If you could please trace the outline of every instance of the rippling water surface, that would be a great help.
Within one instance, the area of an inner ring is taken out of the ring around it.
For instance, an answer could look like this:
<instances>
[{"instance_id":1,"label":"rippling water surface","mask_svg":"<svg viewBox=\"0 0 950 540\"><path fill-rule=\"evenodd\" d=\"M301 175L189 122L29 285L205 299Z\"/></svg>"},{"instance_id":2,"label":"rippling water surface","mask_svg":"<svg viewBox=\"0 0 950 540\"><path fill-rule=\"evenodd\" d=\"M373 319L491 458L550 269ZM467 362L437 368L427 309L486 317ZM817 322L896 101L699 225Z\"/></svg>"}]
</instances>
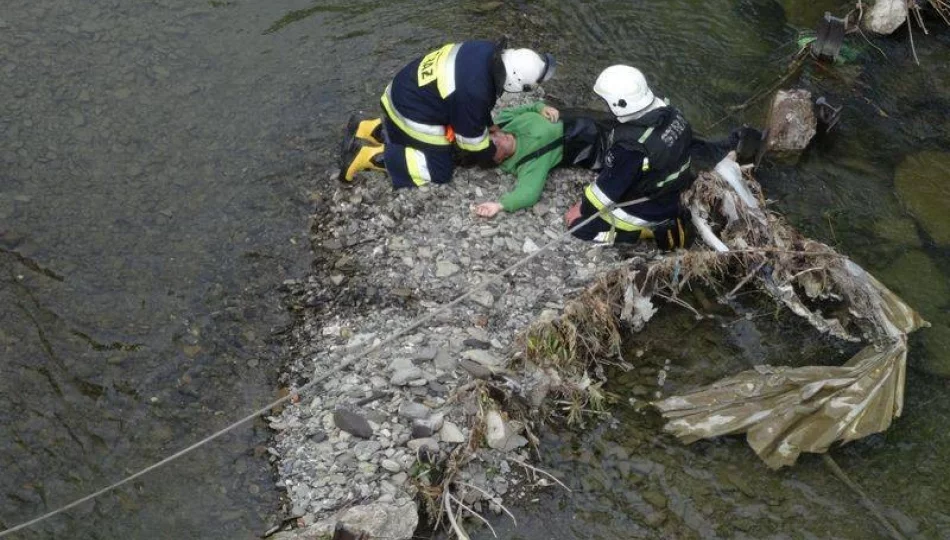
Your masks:
<instances>
[{"instance_id":1,"label":"rippling water surface","mask_svg":"<svg viewBox=\"0 0 950 540\"><path fill-rule=\"evenodd\" d=\"M731 106L743 102L782 73L800 28L827 8L843 14L843 4L760 1L676 1L394 2L107 0L76 2L6 0L0 8L0 465L0 522L6 527L58 506L161 458L274 397L282 331L289 322L280 303L280 283L306 272L308 202L326 188L339 126L351 109L372 107L387 78L408 59L445 40L510 34L515 43L554 50L562 64L548 91L553 98L574 105L596 104L589 85L604 66L622 61L642 67L657 90L683 109L701 133L720 136L742 121L759 123L761 105L718 124ZM862 50L857 63L834 70L806 69L804 83L847 106L845 120L835 135L819 142L798 165L768 166L761 176L768 193L804 232L839 246L899 290L927 301L927 317L947 317L947 288L920 286L920 260L930 282L947 282L948 251L909 210L895 188L894 173L909 153L950 151L950 37L933 23L934 36L916 38L922 68L913 67L903 35L874 41L880 53L856 37L848 41ZM547 464L576 478L574 496L545 495L545 510L527 503L520 510L523 538L610 538L660 534L664 527L678 535L823 535L794 514L795 492L829 502L820 518L841 524L840 535L877 533L865 518L844 519L861 510L814 459L782 474L765 472L739 440L684 448L655 435L655 421L621 407L622 428L602 427L578 438L553 437ZM253 538L267 528L277 502L266 454L267 430L252 425L162 470L19 536L23 538ZM927 538L950 534L947 486L947 384L938 378L911 375L905 416L887 434L851 445L837 455L843 466L905 526ZM749 329L729 333L756 362L767 357ZM722 490L749 498L709 508L698 502ZM939 354L939 346L915 342L912 364ZM635 474L648 461L662 466L663 473ZM635 381L621 381L618 391L633 392ZM736 489L740 475L751 484Z\"/></svg>"}]
</instances>

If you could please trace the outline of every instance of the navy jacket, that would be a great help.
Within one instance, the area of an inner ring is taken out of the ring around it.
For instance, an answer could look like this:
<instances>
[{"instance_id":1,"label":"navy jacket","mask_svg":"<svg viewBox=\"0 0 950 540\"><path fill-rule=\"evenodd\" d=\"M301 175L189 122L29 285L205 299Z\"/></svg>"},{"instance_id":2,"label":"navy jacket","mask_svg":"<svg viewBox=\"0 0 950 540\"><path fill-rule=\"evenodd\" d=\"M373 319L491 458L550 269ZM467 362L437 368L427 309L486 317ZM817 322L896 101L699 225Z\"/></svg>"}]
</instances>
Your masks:
<instances>
[{"instance_id":1,"label":"navy jacket","mask_svg":"<svg viewBox=\"0 0 950 540\"><path fill-rule=\"evenodd\" d=\"M421 124L437 126L451 126L455 134L455 144L461 149L475 154L476 159L490 160L496 151L489 138L488 128L492 123L491 111L500 92L496 91L494 69L497 47L492 41L464 41L454 50L448 45L412 61L395 76L390 87L391 104L402 117Z\"/></svg>"}]
</instances>

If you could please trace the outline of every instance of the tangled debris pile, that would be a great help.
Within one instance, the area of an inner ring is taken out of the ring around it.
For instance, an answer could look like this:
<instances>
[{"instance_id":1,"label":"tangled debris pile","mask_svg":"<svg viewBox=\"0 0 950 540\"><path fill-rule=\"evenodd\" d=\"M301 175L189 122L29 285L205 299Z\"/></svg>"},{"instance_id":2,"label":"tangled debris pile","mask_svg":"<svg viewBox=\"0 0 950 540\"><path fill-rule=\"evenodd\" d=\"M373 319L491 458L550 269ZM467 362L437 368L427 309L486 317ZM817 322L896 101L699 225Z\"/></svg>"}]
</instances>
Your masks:
<instances>
[{"instance_id":1,"label":"tangled debris pile","mask_svg":"<svg viewBox=\"0 0 950 540\"><path fill-rule=\"evenodd\" d=\"M727 158L711 172L703 173L684 198L691 208L694 222L710 249L696 249L653 261L637 259L605 276L579 298L567 305L561 318L533 325L523 346L530 366L573 366L574 378L595 372L603 359L612 357L624 327L640 330L655 312L652 297L676 298L685 288L700 284L717 288L732 297L741 287L756 285L820 331L842 339L867 342L867 346L840 367L809 366L799 368L760 366L684 395L669 397L654 404L668 421L666 429L685 442L728 434L746 433L749 444L771 468L793 464L801 452L825 452L833 443L850 441L885 430L902 409L907 350L907 334L926 324L908 305L848 258L824 244L803 237L776 214L767 211L757 183L743 177L737 164ZM572 399L583 393L583 387L568 392Z\"/></svg>"}]
</instances>

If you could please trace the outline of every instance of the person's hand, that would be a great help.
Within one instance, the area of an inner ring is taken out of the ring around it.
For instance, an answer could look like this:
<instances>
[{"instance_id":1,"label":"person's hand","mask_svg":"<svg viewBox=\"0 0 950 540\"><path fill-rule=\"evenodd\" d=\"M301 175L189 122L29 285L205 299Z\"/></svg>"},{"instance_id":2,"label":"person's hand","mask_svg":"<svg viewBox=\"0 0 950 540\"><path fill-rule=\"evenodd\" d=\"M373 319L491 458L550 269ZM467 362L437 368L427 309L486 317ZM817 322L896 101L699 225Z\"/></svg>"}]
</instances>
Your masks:
<instances>
[{"instance_id":1,"label":"person's hand","mask_svg":"<svg viewBox=\"0 0 950 540\"><path fill-rule=\"evenodd\" d=\"M540 114L554 124L559 120L559 111L555 108L548 106L544 106Z\"/></svg>"},{"instance_id":2,"label":"person's hand","mask_svg":"<svg viewBox=\"0 0 950 540\"><path fill-rule=\"evenodd\" d=\"M565 226L570 227L575 221L581 217L581 202L579 201L575 204L565 213L564 218Z\"/></svg>"},{"instance_id":3,"label":"person's hand","mask_svg":"<svg viewBox=\"0 0 950 540\"><path fill-rule=\"evenodd\" d=\"M496 202L485 202L475 206L474 211L476 215L486 218L491 218L498 214L503 208L501 204Z\"/></svg>"}]
</instances>

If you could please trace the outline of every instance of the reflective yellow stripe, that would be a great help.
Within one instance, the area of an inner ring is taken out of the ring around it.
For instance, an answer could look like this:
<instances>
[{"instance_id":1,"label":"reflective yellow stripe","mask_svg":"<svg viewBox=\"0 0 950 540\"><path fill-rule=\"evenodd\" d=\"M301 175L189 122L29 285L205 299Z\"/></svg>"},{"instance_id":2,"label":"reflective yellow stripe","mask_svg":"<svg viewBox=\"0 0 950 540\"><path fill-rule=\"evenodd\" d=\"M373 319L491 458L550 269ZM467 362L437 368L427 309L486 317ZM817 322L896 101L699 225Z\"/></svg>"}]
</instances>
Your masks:
<instances>
[{"instance_id":1,"label":"reflective yellow stripe","mask_svg":"<svg viewBox=\"0 0 950 540\"><path fill-rule=\"evenodd\" d=\"M488 130L486 128L482 135L474 138L466 137L456 134L456 144L463 150L474 152L483 150L489 147L490 143L490 138Z\"/></svg>"},{"instance_id":2,"label":"reflective yellow stripe","mask_svg":"<svg viewBox=\"0 0 950 540\"><path fill-rule=\"evenodd\" d=\"M420 62L417 71L417 82L420 87L428 85L435 81L441 97L445 99L456 90L455 73L456 59L460 45L450 43L424 56Z\"/></svg>"},{"instance_id":3,"label":"reflective yellow stripe","mask_svg":"<svg viewBox=\"0 0 950 540\"><path fill-rule=\"evenodd\" d=\"M630 232L647 229L654 225L653 223L634 216L621 208L613 208L608 213L607 208L614 203L594 184L589 184L585 190L585 195L588 200L599 212L599 216L617 229Z\"/></svg>"},{"instance_id":4,"label":"reflective yellow stripe","mask_svg":"<svg viewBox=\"0 0 950 540\"><path fill-rule=\"evenodd\" d=\"M687 159L686 163L677 171L673 173L666 177L663 181L658 183L656 187L662 187L668 183L674 180L690 168L691 164L691 159Z\"/></svg>"},{"instance_id":5,"label":"reflective yellow stripe","mask_svg":"<svg viewBox=\"0 0 950 540\"><path fill-rule=\"evenodd\" d=\"M455 92L456 86L455 74L456 70L456 59L460 45L451 45L451 48L446 55L441 58L439 63L438 86L440 96L445 99Z\"/></svg>"},{"instance_id":6,"label":"reflective yellow stripe","mask_svg":"<svg viewBox=\"0 0 950 540\"><path fill-rule=\"evenodd\" d=\"M427 165L425 155L420 151L407 147L405 150L405 157L408 171L414 183L418 186L422 186L430 182L431 178Z\"/></svg>"},{"instance_id":7,"label":"reflective yellow stripe","mask_svg":"<svg viewBox=\"0 0 950 540\"><path fill-rule=\"evenodd\" d=\"M432 145L443 146L447 146L451 144L445 137L445 128L442 126L438 126L419 123L404 117L394 107L391 100L391 86L387 86L386 90L381 99L383 107L390 119L395 123L398 128L411 137L421 142Z\"/></svg>"},{"instance_id":8,"label":"reflective yellow stripe","mask_svg":"<svg viewBox=\"0 0 950 540\"><path fill-rule=\"evenodd\" d=\"M645 142L653 132L655 128L653 127L648 127L637 141L641 144L644 144Z\"/></svg>"}]
</instances>

